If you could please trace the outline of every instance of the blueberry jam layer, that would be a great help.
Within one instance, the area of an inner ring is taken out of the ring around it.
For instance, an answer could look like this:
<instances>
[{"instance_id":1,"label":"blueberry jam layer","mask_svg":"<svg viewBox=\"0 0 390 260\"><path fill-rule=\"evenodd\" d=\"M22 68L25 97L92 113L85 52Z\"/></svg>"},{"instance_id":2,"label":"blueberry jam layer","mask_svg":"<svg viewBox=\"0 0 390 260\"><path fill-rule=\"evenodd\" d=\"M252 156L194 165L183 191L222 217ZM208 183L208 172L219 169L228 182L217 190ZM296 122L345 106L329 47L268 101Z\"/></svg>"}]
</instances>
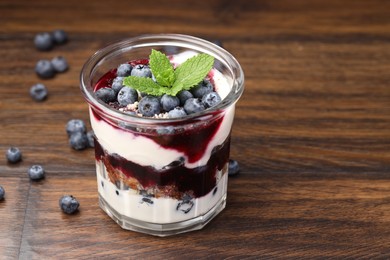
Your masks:
<instances>
[{"instance_id":1,"label":"blueberry jam layer","mask_svg":"<svg viewBox=\"0 0 390 260\"><path fill-rule=\"evenodd\" d=\"M178 159L160 170L150 166L142 166L126 159L117 154L110 154L99 144L98 140L95 140L95 156L97 161L102 161L106 168L111 182L115 183L121 181L131 188L137 190L151 190L155 192L154 196L161 196L179 198L186 194L196 198L202 197L214 189L217 183L216 172L221 171L224 175L226 172L226 168L229 158L230 136L224 143L214 148L210 157L206 165L194 168L188 168L184 166L184 160Z\"/></svg>"}]
</instances>

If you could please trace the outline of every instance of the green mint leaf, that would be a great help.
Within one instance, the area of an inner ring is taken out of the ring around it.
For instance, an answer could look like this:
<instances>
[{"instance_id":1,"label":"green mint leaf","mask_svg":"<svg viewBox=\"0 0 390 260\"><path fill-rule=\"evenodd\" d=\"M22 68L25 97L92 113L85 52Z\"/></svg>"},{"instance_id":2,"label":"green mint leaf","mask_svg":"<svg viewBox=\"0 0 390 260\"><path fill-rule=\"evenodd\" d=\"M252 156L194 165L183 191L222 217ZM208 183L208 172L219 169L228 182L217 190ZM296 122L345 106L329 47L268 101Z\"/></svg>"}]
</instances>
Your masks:
<instances>
[{"instance_id":1,"label":"green mint leaf","mask_svg":"<svg viewBox=\"0 0 390 260\"><path fill-rule=\"evenodd\" d=\"M141 92L146 93L150 95L159 96L164 94L170 91L170 88L162 86L156 83L150 78L141 77L133 76L129 76L125 78L124 77L123 83L124 85L135 89Z\"/></svg>"},{"instance_id":2,"label":"green mint leaf","mask_svg":"<svg viewBox=\"0 0 390 260\"><path fill-rule=\"evenodd\" d=\"M189 89L193 86L198 84L202 80L203 80L211 69L214 63L214 57L204 53L192 57L187 60L176 68L175 72L176 79L172 87L176 93L172 93L175 95L182 89ZM176 92L177 88L179 90Z\"/></svg>"},{"instance_id":3,"label":"green mint leaf","mask_svg":"<svg viewBox=\"0 0 390 260\"><path fill-rule=\"evenodd\" d=\"M171 87L173 84L175 80L174 68L173 67L166 55L161 52L152 49L152 51L149 58L150 58L149 63L151 69L158 83L159 84L166 87Z\"/></svg>"}]
</instances>

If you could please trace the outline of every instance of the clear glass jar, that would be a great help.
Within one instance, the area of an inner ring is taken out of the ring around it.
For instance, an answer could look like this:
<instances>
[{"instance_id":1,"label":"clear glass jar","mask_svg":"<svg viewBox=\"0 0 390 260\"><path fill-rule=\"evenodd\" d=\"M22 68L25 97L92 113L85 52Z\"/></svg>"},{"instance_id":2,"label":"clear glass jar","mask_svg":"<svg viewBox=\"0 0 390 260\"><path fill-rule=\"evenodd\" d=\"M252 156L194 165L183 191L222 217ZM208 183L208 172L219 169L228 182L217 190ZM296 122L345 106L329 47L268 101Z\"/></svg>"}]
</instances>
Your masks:
<instances>
[{"instance_id":1,"label":"clear glass jar","mask_svg":"<svg viewBox=\"0 0 390 260\"><path fill-rule=\"evenodd\" d=\"M100 207L123 228L159 236L165 236L200 229L225 208L226 202L228 167L230 144L230 136L234 115L235 104L242 94L244 87L244 74L237 60L225 50L205 40L186 35L170 34L159 34L155 35L145 35L124 40L110 45L96 52L85 64L81 72L81 90L89 104L90 120L95 136L95 157ZM210 75L223 100L216 106L199 113L176 119L161 119L141 117L114 109L97 98L94 93L96 85L109 71L113 72L118 65L134 60L147 59L152 49L159 50L172 57L181 58L198 53L208 53L216 59Z\"/></svg>"}]
</instances>

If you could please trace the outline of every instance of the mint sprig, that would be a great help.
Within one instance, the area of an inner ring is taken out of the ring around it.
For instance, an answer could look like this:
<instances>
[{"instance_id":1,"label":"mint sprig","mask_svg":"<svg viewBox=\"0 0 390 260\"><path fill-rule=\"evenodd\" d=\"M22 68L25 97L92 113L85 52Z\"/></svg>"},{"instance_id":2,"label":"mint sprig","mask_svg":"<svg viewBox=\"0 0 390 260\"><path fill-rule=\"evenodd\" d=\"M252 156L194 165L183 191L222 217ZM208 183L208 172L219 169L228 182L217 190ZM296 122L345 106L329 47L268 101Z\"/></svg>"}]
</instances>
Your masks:
<instances>
[{"instance_id":1,"label":"mint sprig","mask_svg":"<svg viewBox=\"0 0 390 260\"><path fill-rule=\"evenodd\" d=\"M123 80L124 85L131 87L141 92L158 96L165 94L175 96L182 90L189 90L204 79L211 69L214 63L214 57L204 53L193 56L181 64L175 69L165 54L153 49L149 58L149 64L152 72L157 81L155 82L150 78L131 76L127 77Z\"/></svg>"}]
</instances>

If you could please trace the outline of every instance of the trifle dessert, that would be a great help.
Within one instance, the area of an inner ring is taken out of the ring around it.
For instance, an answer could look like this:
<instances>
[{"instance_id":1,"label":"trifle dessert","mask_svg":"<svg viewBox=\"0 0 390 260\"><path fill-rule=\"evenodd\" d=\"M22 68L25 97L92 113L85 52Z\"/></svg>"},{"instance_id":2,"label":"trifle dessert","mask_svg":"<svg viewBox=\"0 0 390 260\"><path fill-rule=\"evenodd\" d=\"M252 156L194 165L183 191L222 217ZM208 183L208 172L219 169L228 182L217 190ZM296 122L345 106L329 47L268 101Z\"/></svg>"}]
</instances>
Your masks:
<instances>
[{"instance_id":1,"label":"trifle dessert","mask_svg":"<svg viewBox=\"0 0 390 260\"><path fill-rule=\"evenodd\" d=\"M160 236L165 236L202 228L206 224L226 206L227 183L231 129L234 116L234 105L243 92L243 73L237 61L225 50L207 41L190 36L166 35L147 35L129 39L109 46L99 51L88 60L81 73L81 89L89 103L90 119L95 136L95 154L99 201L101 208L123 228Z\"/></svg>"}]
</instances>

